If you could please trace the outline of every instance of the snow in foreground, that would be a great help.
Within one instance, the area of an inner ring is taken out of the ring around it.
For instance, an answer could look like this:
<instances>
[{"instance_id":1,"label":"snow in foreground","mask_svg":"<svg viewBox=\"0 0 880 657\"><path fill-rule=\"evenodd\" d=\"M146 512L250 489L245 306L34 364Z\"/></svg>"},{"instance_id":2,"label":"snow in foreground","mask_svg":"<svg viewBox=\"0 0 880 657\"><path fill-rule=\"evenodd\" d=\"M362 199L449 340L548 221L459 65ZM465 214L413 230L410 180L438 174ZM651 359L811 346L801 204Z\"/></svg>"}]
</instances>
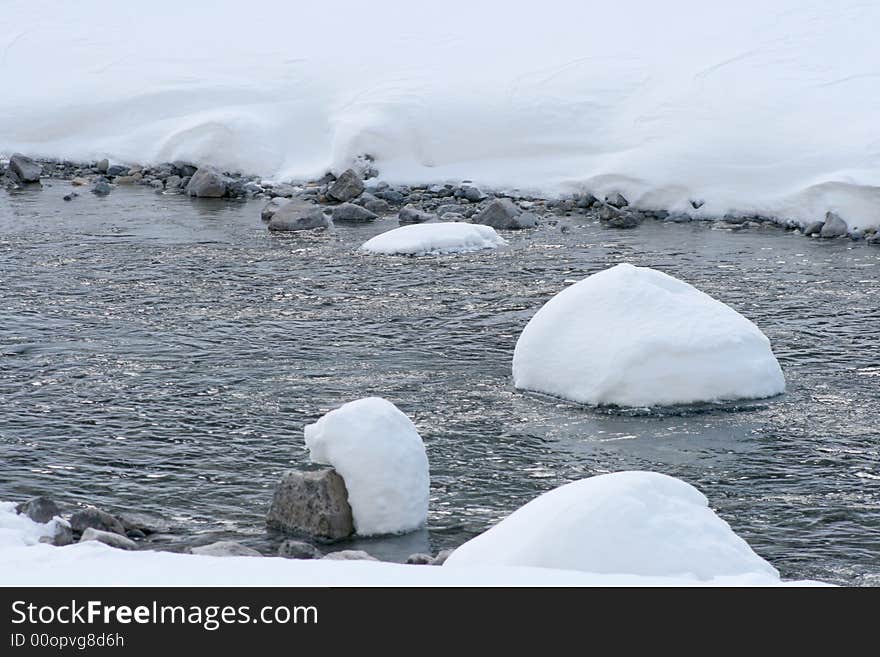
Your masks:
<instances>
[{"instance_id":1,"label":"snow in foreground","mask_svg":"<svg viewBox=\"0 0 880 657\"><path fill-rule=\"evenodd\" d=\"M707 401L764 398L784 392L786 382L766 336L750 321L731 308L682 281L650 268L621 264L592 275L557 294L532 317L516 343L513 361L514 384L518 388L552 395L585 404L611 404L633 407L680 404Z\"/></svg>"},{"instance_id":2,"label":"snow in foreground","mask_svg":"<svg viewBox=\"0 0 880 657\"><path fill-rule=\"evenodd\" d=\"M424 444L411 420L392 403L381 398L371 397L347 403L304 428L305 442L313 462L333 466L345 482L356 531L361 535L400 533L418 528L426 523L429 500L429 466Z\"/></svg>"},{"instance_id":3,"label":"snow in foreground","mask_svg":"<svg viewBox=\"0 0 880 657\"><path fill-rule=\"evenodd\" d=\"M486 249L492 249L507 243L492 227L460 222L440 222L403 226L381 234L369 240L360 247L361 252L390 255L396 254L407 255L433 255L471 252Z\"/></svg>"},{"instance_id":4,"label":"snow in foreground","mask_svg":"<svg viewBox=\"0 0 880 657\"><path fill-rule=\"evenodd\" d=\"M880 96L875 63L880 60L880 4L861 0L806 2L799 0L741 0L733 4L688 0L573 3L567 0L505 5L449 0L439 12L433 4L402 5L396 0L337 0L329 12L324 5L266 0L215 0L207 12L201 3L154 0L146 13L129 4L102 1L4 0L0 34L0 117L0 151L80 158L99 157L142 163L188 159L267 176L318 177L329 167L341 170L353 155L370 152L388 182L436 182L469 178L480 184L558 191L584 186L598 195L617 190L639 205L694 213L690 200L706 200L696 215L757 212L808 221L822 219L826 210L835 210L854 228L880 224L880 152L875 129Z\"/></svg>"},{"instance_id":5,"label":"snow in foreground","mask_svg":"<svg viewBox=\"0 0 880 657\"><path fill-rule=\"evenodd\" d=\"M444 567L510 566L551 568L603 574L624 573L652 577L690 578L709 580L719 577L751 576L772 579L779 577L777 570L754 552L730 527L709 508L707 498L691 485L669 476L652 472L621 472L582 479L547 492L519 509L491 529L459 547L447 560Z\"/></svg>"}]
</instances>

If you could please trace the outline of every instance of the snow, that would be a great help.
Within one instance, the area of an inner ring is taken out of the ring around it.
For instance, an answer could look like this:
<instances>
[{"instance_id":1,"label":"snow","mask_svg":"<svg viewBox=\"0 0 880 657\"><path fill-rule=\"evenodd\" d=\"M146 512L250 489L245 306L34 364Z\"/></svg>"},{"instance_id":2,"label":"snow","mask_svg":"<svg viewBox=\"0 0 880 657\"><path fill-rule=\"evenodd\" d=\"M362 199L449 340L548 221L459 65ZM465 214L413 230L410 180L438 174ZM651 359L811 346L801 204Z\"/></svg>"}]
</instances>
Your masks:
<instances>
[{"instance_id":1,"label":"snow","mask_svg":"<svg viewBox=\"0 0 880 657\"><path fill-rule=\"evenodd\" d=\"M430 477L427 456L421 437L410 419L389 401L374 396L347 403L304 428L305 442L313 462L333 466L345 481L356 531L361 535L400 533L415 529L425 524L428 510Z\"/></svg>"},{"instance_id":2,"label":"snow","mask_svg":"<svg viewBox=\"0 0 880 657\"><path fill-rule=\"evenodd\" d=\"M215 557L151 551L122 551L94 541L61 547L35 543L49 529L14 513L13 503L0 503L0 586L315 586L678 586L742 586L817 585L817 582L782 582L770 574L757 572L734 576L721 576L706 580L621 574L610 575L523 567L491 566L446 568L374 562L304 560L264 557Z\"/></svg>"},{"instance_id":3,"label":"snow","mask_svg":"<svg viewBox=\"0 0 880 657\"><path fill-rule=\"evenodd\" d=\"M513 375L515 387L592 405L614 405L635 407L771 397L785 391L785 379L767 338L748 318L686 283L654 269L621 264L592 275L557 294L532 317L517 341L513 359Z\"/></svg>"},{"instance_id":4,"label":"snow","mask_svg":"<svg viewBox=\"0 0 880 657\"><path fill-rule=\"evenodd\" d=\"M619 190L634 204L707 216L753 212L810 221L833 209L853 228L880 224L880 146L874 130L880 102L878 79L880 4L855 0L746 0L723 4L692 0L573 3L566 0L498 4L449 0L440 12L431 4L403 7L399 0L338 0L328 12L323 5L254 0L243 10L238 0L216 0L210 4L154 0L146 13L133 4L96 1L5 0L0 28L0 71L5 87L0 99L0 151L136 162L188 159L276 178L305 178L344 168L358 153L371 153L388 182L436 182L472 179L476 184L559 192L585 188L599 195ZM692 209L690 199L706 200L699 212Z\"/></svg>"},{"instance_id":5,"label":"snow","mask_svg":"<svg viewBox=\"0 0 880 657\"><path fill-rule=\"evenodd\" d=\"M379 235L369 240L360 247L361 252L390 255L395 254L415 255L464 253L493 248L506 244L505 240L499 236L492 227L458 222L444 222L411 225L400 227Z\"/></svg>"},{"instance_id":6,"label":"snow","mask_svg":"<svg viewBox=\"0 0 880 657\"><path fill-rule=\"evenodd\" d=\"M570 483L545 493L519 509L486 532L459 547L445 562L444 568L494 566L538 567L604 574L625 573L648 577L693 578L704 581L719 577L755 576L769 579L778 578L778 571L760 557L711 510L704 495L687 483L660 473L631 471L596 476Z\"/></svg>"}]
</instances>

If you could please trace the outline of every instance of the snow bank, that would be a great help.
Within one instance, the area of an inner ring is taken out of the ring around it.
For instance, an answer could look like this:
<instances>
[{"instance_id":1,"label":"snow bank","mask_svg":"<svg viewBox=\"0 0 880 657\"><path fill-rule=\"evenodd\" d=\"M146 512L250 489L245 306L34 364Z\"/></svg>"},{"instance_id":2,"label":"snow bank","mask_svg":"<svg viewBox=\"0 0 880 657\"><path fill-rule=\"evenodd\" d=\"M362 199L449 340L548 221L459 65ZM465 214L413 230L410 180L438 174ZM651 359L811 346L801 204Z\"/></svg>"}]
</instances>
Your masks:
<instances>
[{"instance_id":1,"label":"snow bank","mask_svg":"<svg viewBox=\"0 0 880 657\"><path fill-rule=\"evenodd\" d=\"M701 580L752 575L769 579L778 578L778 573L708 507L707 499L697 490L683 481L654 472L620 472L583 479L547 492L519 509L491 529L459 547L445 562L444 567L512 566L552 568L602 574L625 573L651 577L694 578Z\"/></svg>"},{"instance_id":2,"label":"snow bank","mask_svg":"<svg viewBox=\"0 0 880 657\"><path fill-rule=\"evenodd\" d=\"M193 160L270 176L301 177L321 175L328 166L339 171L357 153L370 152L390 182L430 182L470 178L479 184L563 191L583 186L599 194L617 190L640 205L691 211L690 198L706 200L699 213L756 212L814 221L833 209L853 226L880 225L880 148L875 129L880 93L875 62L880 61L880 4L855 0L822 3L799 0L744 0L724 4L692 0L573 3L567 0L499 4L449 0L442 11L427 3L401 10L398 0L338 0L329 12L320 4L255 0L243 11L238 0L215 0L208 10L200 3L154 0L146 13L133 4L101 1L5 0L0 28L0 71L5 87L0 99L0 151L83 158L105 156L124 161Z\"/></svg>"},{"instance_id":3,"label":"snow bank","mask_svg":"<svg viewBox=\"0 0 880 657\"><path fill-rule=\"evenodd\" d=\"M429 469L424 444L411 420L391 403L381 398L371 397L348 403L324 416L304 429L305 440L312 461L333 466L345 481L357 534L368 535L406 532L422 526L426 522L429 497Z\"/></svg>"},{"instance_id":4,"label":"snow bank","mask_svg":"<svg viewBox=\"0 0 880 657\"><path fill-rule=\"evenodd\" d=\"M622 264L592 275L557 294L532 317L516 343L513 361L514 384L518 388L552 395L585 404L610 404L633 407L769 397L785 391L784 377L767 338L752 322L722 303L682 281L652 269Z\"/></svg>"},{"instance_id":5,"label":"snow bank","mask_svg":"<svg viewBox=\"0 0 880 657\"><path fill-rule=\"evenodd\" d=\"M491 566L446 568L367 562L296 560L280 558L216 557L149 551L132 552L114 549L94 541L59 548L44 544L34 544L48 529L14 513L12 504L0 502L0 586L537 586L681 586L696 585L741 586L812 585L816 582L781 582L775 577L765 573L725 576L703 581L690 578L650 577L623 574L607 575L533 568Z\"/></svg>"},{"instance_id":6,"label":"snow bank","mask_svg":"<svg viewBox=\"0 0 880 657\"><path fill-rule=\"evenodd\" d=\"M418 255L462 253L494 248L506 244L505 240L499 236L493 228L487 226L456 222L444 222L404 226L379 235L369 240L359 248L364 252L389 255L396 254Z\"/></svg>"}]
</instances>

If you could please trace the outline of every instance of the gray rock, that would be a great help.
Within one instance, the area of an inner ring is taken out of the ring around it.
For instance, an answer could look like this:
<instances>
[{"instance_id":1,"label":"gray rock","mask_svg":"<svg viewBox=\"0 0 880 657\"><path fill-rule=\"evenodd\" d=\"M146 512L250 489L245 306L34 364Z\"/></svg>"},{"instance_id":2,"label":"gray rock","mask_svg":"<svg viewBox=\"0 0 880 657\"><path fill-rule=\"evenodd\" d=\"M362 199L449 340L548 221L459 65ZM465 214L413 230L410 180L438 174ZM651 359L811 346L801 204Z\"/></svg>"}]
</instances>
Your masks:
<instances>
[{"instance_id":1,"label":"gray rock","mask_svg":"<svg viewBox=\"0 0 880 657\"><path fill-rule=\"evenodd\" d=\"M230 179L212 167L200 167L192 176L186 188L186 193L190 196L205 198L220 198L227 194Z\"/></svg>"},{"instance_id":2,"label":"gray rock","mask_svg":"<svg viewBox=\"0 0 880 657\"><path fill-rule=\"evenodd\" d=\"M354 170L348 169L336 179L327 191L327 195L331 198L337 201L344 202L350 201L358 197L364 190L363 182Z\"/></svg>"},{"instance_id":3,"label":"gray rock","mask_svg":"<svg viewBox=\"0 0 880 657\"><path fill-rule=\"evenodd\" d=\"M172 528L172 523L161 517L152 514L133 512L120 513L118 517L128 535L134 532L140 532L145 535L149 535L170 532Z\"/></svg>"},{"instance_id":4,"label":"gray rock","mask_svg":"<svg viewBox=\"0 0 880 657\"><path fill-rule=\"evenodd\" d=\"M351 508L348 502L348 493L343 479L333 468L304 472L296 471L288 471L275 490L267 517L267 526L285 531L306 533L313 536L330 539L345 538L354 532L354 528Z\"/></svg>"},{"instance_id":5,"label":"gray rock","mask_svg":"<svg viewBox=\"0 0 880 657\"><path fill-rule=\"evenodd\" d=\"M461 187L455 195L459 198L463 198L469 202L473 203L477 203L488 197L483 192L476 187L467 185Z\"/></svg>"},{"instance_id":6,"label":"gray rock","mask_svg":"<svg viewBox=\"0 0 880 657\"><path fill-rule=\"evenodd\" d=\"M496 229L517 229L534 228L537 224L537 217L531 213L525 213L509 198L493 199L486 207L473 218L474 223L490 226Z\"/></svg>"},{"instance_id":7,"label":"gray rock","mask_svg":"<svg viewBox=\"0 0 880 657\"><path fill-rule=\"evenodd\" d=\"M433 558L431 555L423 553L416 553L411 555L406 559L405 563L412 565L429 565L433 562Z\"/></svg>"},{"instance_id":8,"label":"gray rock","mask_svg":"<svg viewBox=\"0 0 880 657\"><path fill-rule=\"evenodd\" d=\"M163 180L159 179L155 179L151 181L150 180L150 185L154 188L158 190L163 190L164 188L164 184Z\"/></svg>"},{"instance_id":9,"label":"gray rock","mask_svg":"<svg viewBox=\"0 0 880 657\"><path fill-rule=\"evenodd\" d=\"M92 193L101 196L105 196L109 194L112 190L111 185L105 180L98 180L93 186L91 190Z\"/></svg>"},{"instance_id":10,"label":"gray rock","mask_svg":"<svg viewBox=\"0 0 880 657\"><path fill-rule=\"evenodd\" d=\"M125 536L125 530L120 520L114 516L104 511L94 507L89 507L76 511L70 518L70 525L74 532L81 533L90 528L114 533Z\"/></svg>"},{"instance_id":11,"label":"gray rock","mask_svg":"<svg viewBox=\"0 0 880 657\"><path fill-rule=\"evenodd\" d=\"M607 195L605 200L607 204L619 209L625 207L629 205L627 199L617 192L613 193L614 194Z\"/></svg>"},{"instance_id":12,"label":"gray rock","mask_svg":"<svg viewBox=\"0 0 880 657\"><path fill-rule=\"evenodd\" d=\"M40 523L45 523L61 513L60 509L54 501L47 497L43 496L39 496L15 506L17 514L23 514L35 522Z\"/></svg>"},{"instance_id":13,"label":"gray rock","mask_svg":"<svg viewBox=\"0 0 880 657\"><path fill-rule=\"evenodd\" d=\"M172 163L172 165L174 168L182 178L190 177L194 175L197 171L197 167L190 163L178 160Z\"/></svg>"},{"instance_id":14,"label":"gray rock","mask_svg":"<svg viewBox=\"0 0 880 657\"><path fill-rule=\"evenodd\" d=\"M294 196L297 190L290 184L283 183L274 186L270 191L271 196L276 197L282 197L289 198Z\"/></svg>"},{"instance_id":15,"label":"gray rock","mask_svg":"<svg viewBox=\"0 0 880 657\"><path fill-rule=\"evenodd\" d=\"M407 205L399 210L398 215L398 220L400 224L412 224L432 222L437 221L437 215L423 211L413 206Z\"/></svg>"},{"instance_id":16,"label":"gray rock","mask_svg":"<svg viewBox=\"0 0 880 657\"><path fill-rule=\"evenodd\" d=\"M447 203L440 205L436 209L436 214L441 215L448 213L455 213L460 214L463 212L464 206L454 203Z\"/></svg>"},{"instance_id":17,"label":"gray rock","mask_svg":"<svg viewBox=\"0 0 880 657\"><path fill-rule=\"evenodd\" d=\"M458 213L454 212L446 212L439 217L439 221L448 223L453 222L464 222L466 218L463 214Z\"/></svg>"},{"instance_id":18,"label":"gray rock","mask_svg":"<svg viewBox=\"0 0 880 657\"><path fill-rule=\"evenodd\" d=\"M331 552L323 557L324 560L357 560L380 561L368 553L361 550L343 550L341 551Z\"/></svg>"},{"instance_id":19,"label":"gray rock","mask_svg":"<svg viewBox=\"0 0 880 657\"><path fill-rule=\"evenodd\" d=\"M389 203L394 204L400 204L406 201L406 197L401 191L391 189L375 191L374 195L378 198L384 200Z\"/></svg>"},{"instance_id":20,"label":"gray rock","mask_svg":"<svg viewBox=\"0 0 880 657\"><path fill-rule=\"evenodd\" d=\"M880 231L878 231L866 237L866 242L873 244L880 244Z\"/></svg>"},{"instance_id":21,"label":"gray rock","mask_svg":"<svg viewBox=\"0 0 880 657\"><path fill-rule=\"evenodd\" d=\"M291 202L289 199L281 197L277 197L271 199L264 207L261 212L261 219L266 222L270 221L280 208Z\"/></svg>"},{"instance_id":22,"label":"gray rock","mask_svg":"<svg viewBox=\"0 0 880 657\"><path fill-rule=\"evenodd\" d=\"M189 553L196 555L222 557L244 556L257 557L262 556L261 553L254 549L243 545L235 541L219 541L207 545L194 547L190 548Z\"/></svg>"},{"instance_id":23,"label":"gray rock","mask_svg":"<svg viewBox=\"0 0 880 657\"><path fill-rule=\"evenodd\" d=\"M97 541L115 548L126 550L132 550L137 549L136 543L132 540L123 535L120 535L112 532L104 531L89 527L83 532L79 542Z\"/></svg>"},{"instance_id":24,"label":"gray rock","mask_svg":"<svg viewBox=\"0 0 880 657\"><path fill-rule=\"evenodd\" d=\"M435 558L432 561L431 565L442 566L448 558L454 551L454 549L447 549L439 552Z\"/></svg>"},{"instance_id":25,"label":"gray rock","mask_svg":"<svg viewBox=\"0 0 880 657\"><path fill-rule=\"evenodd\" d=\"M640 219L634 214L617 208L608 204L602 204L599 209L599 219L608 227L623 229L634 228L640 224Z\"/></svg>"},{"instance_id":26,"label":"gray rock","mask_svg":"<svg viewBox=\"0 0 880 657\"><path fill-rule=\"evenodd\" d=\"M332 213L333 221L352 222L367 222L374 221L379 216L365 208L355 204L346 202L333 208Z\"/></svg>"},{"instance_id":27,"label":"gray rock","mask_svg":"<svg viewBox=\"0 0 880 657\"><path fill-rule=\"evenodd\" d=\"M165 181L165 190L178 190L181 186L182 178L177 175L170 175Z\"/></svg>"},{"instance_id":28,"label":"gray rock","mask_svg":"<svg viewBox=\"0 0 880 657\"><path fill-rule=\"evenodd\" d=\"M9 170L14 173L18 180L23 183L34 183L39 182L43 171L42 166L34 160L19 153L16 153L11 156L9 163Z\"/></svg>"},{"instance_id":29,"label":"gray rock","mask_svg":"<svg viewBox=\"0 0 880 657\"><path fill-rule=\"evenodd\" d=\"M317 206L311 205L304 206L291 201L278 209L271 218L268 225L269 231L286 232L319 229L326 229L333 225L330 218L324 214L323 209Z\"/></svg>"},{"instance_id":30,"label":"gray rock","mask_svg":"<svg viewBox=\"0 0 880 657\"><path fill-rule=\"evenodd\" d=\"M129 172L129 168L122 165L112 165L107 168L106 174L111 177L126 176Z\"/></svg>"},{"instance_id":31,"label":"gray rock","mask_svg":"<svg viewBox=\"0 0 880 657\"><path fill-rule=\"evenodd\" d=\"M321 559L323 555L317 548L307 542L288 539L283 542L279 547L278 551L278 555L283 558L302 559Z\"/></svg>"},{"instance_id":32,"label":"gray rock","mask_svg":"<svg viewBox=\"0 0 880 657\"><path fill-rule=\"evenodd\" d=\"M110 165L108 160L109 159L105 158L99 161L98 161L95 168L101 173L107 173Z\"/></svg>"},{"instance_id":33,"label":"gray rock","mask_svg":"<svg viewBox=\"0 0 880 657\"><path fill-rule=\"evenodd\" d=\"M820 234L821 238L833 238L845 236L847 233L847 225L836 213L828 211L826 215L825 221L821 229Z\"/></svg>"},{"instance_id":34,"label":"gray rock","mask_svg":"<svg viewBox=\"0 0 880 657\"><path fill-rule=\"evenodd\" d=\"M64 201L71 201L79 196L80 195L76 192L71 192L67 194L66 194L62 197Z\"/></svg>"},{"instance_id":35,"label":"gray rock","mask_svg":"<svg viewBox=\"0 0 880 657\"><path fill-rule=\"evenodd\" d=\"M72 529L68 523L60 518L55 521L54 528L54 534L50 537L46 537L40 538L41 542L46 542L56 546L60 547L72 544L74 542Z\"/></svg>"}]
</instances>

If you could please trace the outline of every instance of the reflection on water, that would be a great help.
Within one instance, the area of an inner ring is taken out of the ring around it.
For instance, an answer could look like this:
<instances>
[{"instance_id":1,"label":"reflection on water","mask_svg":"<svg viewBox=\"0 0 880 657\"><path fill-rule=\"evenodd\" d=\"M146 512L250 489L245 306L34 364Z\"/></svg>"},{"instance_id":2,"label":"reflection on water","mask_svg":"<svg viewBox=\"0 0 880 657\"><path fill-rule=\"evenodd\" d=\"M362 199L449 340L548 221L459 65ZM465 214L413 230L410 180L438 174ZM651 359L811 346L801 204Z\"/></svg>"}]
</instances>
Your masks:
<instances>
[{"instance_id":1,"label":"reflection on water","mask_svg":"<svg viewBox=\"0 0 880 657\"><path fill-rule=\"evenodd\" d=\"M507 249L457 257L389 258L353 254L362 241L397 225L391 218L366 226L339 226L331 236L271 236L259 218L260 203L196 201L140 189L117 189L108 197L60 202L67 185L59 183L41 192L0 193L0 462L0 500L47 493L65 500L160 513L185 534L237 538L268 551L281 540L262 526L272 489L283 470L306 461L301 428L343 402L373 394L389 398L414 419L427 445L433 475L429 532L350 545L389 559L457 545L541 492L575 478L627 469L651 469L677 476L699 487L722 516L786 577L810 577L857 584L880 583L880 394L880 249L843 240L823 241L795 237L771 228L732 233L707 226L647 223L635 231L610 231L586 220L566 234L550 226L510 236ZM510 364L516 336L536 309L569 282L622 261L652 266L689 281L754 320L770 337L788 379L788 393L774 400L730 406L626 412L588 409L511 389Z\"/></svg>"}]
</instances>

